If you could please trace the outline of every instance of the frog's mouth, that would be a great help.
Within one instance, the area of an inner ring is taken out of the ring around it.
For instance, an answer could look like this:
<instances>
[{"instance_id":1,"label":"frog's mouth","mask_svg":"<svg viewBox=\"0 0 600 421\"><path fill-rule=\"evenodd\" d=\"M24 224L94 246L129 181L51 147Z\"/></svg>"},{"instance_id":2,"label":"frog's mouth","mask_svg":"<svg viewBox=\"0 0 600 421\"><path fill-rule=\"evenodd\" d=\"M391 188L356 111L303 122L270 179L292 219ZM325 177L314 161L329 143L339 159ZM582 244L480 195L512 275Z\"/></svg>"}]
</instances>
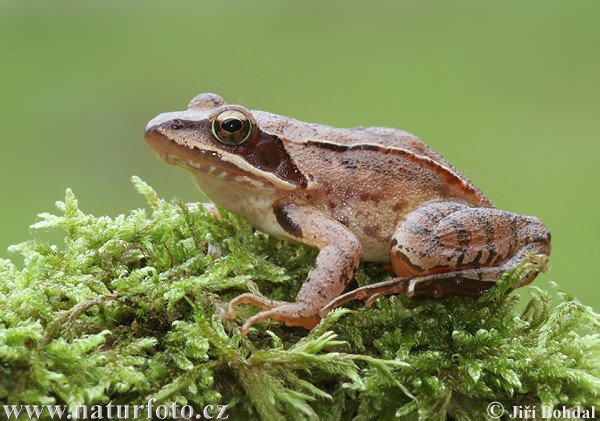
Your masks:
<instances>
[{"instance_id":1,"label":"frog's mouth","mask_svg":"<svg viewBox=\"0 0 600 421\"><path fill-rule=\"evenodd\" d=\"M249 163L238 156L221 150L213 150L201 144L181 144L162 132L163 124L146 127L145 138L148 144L157 154L161 159L170 164L182 167L196 174L201 173L220 178L230 182L246 185L252 188L276 188L287 190L294 187L273 174L258 171Z\"/></svg>"}]
</instances>

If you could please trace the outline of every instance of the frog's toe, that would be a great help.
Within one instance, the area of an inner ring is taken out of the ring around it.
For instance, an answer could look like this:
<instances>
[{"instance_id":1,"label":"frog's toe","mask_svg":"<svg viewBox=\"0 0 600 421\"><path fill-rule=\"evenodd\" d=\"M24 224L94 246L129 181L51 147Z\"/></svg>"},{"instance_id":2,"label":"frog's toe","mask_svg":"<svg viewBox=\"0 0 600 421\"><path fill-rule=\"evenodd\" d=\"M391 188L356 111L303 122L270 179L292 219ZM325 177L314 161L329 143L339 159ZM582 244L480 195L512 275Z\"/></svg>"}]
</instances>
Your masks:
<instances>
[{"instance_id":1,"label":"frog's toe","mask_svg":"<svg viewBox=\"0 0 600 421\"><path fill-rule=\"evenodd\" d=\"M236 309L239 305L244 304L250 304L258 306L264 310L271 309L286 303L284 302L272 300L249 293L245 293L240 295L239 295L230 301L228 305L228 319L234 319L235 317Z\"/></svg>"},{"instance_id":2,"label":"frog's toe","mask_svg":"<svg viewBox=\"0 0 600 421\"><path fill-rule=\"evenodd\" d=\"M320 322L321 318L318 314L308 311L305 304L300 302L286 302L267 300L261 297L257 297L250 294L243 294L230 302L229 307L229 318L235 317L235 307L240 304L253 304L258 305L266 310L260 312L246 320L241 328L241 332L244 336L254 324L270 320L283 322L289 326L299 326L308 329L312 329Z\"/></svg>"},{"instance_id":3,"label":"frog's toe","mask_svg":"<svg viewBox=\"0 0 600 421\"><path fill-rule=\"evenodd\" d=\"M246 335L252 325L269 320L280 321L284 322L288 326L298 326L309 330L315 327L320 322L321 318L316 314L309 316L296 316L288 315L284 305L283 307L279 307L269 310L263 311L251 317L245 322L241 328L241 334Z\"/></svg>"}]
</instances>

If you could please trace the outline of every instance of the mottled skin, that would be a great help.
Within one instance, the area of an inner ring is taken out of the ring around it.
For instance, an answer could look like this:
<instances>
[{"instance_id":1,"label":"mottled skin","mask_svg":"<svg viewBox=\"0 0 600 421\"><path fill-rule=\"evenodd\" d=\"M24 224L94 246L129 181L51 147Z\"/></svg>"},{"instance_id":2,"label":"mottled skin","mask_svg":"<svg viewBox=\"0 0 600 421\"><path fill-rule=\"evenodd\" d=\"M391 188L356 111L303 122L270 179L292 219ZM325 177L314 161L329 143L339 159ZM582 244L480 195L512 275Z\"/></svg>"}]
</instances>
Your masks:
<instances>
[{"instance_id":1,"label":"mottled skin","mask_svg":"<svg viewBox=\"0 0 600 421\"><path fill-rule=\"evenodd\" d=\"M524 254L529 252L546 256L550 254L550 233L539 219L495 209L491 201L463 175L436 152L413 135L399 130L380 128L360 128L342 129L302 122L286 117L227 104L216 94L203 94L194 98L186 111L161 114L148 123L146 134L147 143L166 161L190 170L201 190L218 205L245 218L257 229L273 236L319 249L319 255L294 303L278 302L250 294L242 294L230 302L230 317L234 317L236 307L243 303L258 305L264 310L247 320L242 329L245 334L252 324L270 319L311 328L331 309L351 299L370 297L369 302L380 296L393 293L413 294L417 293L477 295L491 286L501 274L517 265ZM361 260L375 262L390 262L398 278L342 294ZM524 277L521 284L529 283L538 273L533 271Z\"/></svg>"}]
</instances>

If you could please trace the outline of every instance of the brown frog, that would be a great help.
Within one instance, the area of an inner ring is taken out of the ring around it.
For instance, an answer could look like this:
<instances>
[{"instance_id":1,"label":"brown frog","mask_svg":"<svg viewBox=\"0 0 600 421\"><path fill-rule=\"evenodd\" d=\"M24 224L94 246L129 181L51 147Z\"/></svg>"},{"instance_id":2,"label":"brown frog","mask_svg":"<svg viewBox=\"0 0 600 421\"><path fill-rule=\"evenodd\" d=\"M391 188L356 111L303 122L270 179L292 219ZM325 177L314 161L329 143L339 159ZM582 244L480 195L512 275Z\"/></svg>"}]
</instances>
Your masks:
<instances>
[{"instance_id":1,"label":"brown frog","mask_svg":"<svg viewBox=\"0 0 600 421\"><path fill-rule=\"evenodd\" d=\"M399 130L375 127L339 128L303 122L287 117L228 104L217 94L202 94L192 99L187 110L161 114L148 123L145 134L148 143L165 161L189 169L201 190L218 205L246 219L257 229L276 237L316 248L320 253L294 302L281 302L246 293L231 300L228 314L233 318L238 304L254 304L264 309L244 323L241 332L246 333L253 324L270 319L308 328L313 328L329 310L350 300L370 297L368 303L385 294L446 293L476 296L491 286L505 272L517 266L526 254L550 256L550 232L539 219L496 209L490 200L469 180L439 154L413 135ZM361 261L391 263L397 278L342 294ZM539 274L536 269L524 274L519 285L530 283Z\"/></svg>"}]
</instances>

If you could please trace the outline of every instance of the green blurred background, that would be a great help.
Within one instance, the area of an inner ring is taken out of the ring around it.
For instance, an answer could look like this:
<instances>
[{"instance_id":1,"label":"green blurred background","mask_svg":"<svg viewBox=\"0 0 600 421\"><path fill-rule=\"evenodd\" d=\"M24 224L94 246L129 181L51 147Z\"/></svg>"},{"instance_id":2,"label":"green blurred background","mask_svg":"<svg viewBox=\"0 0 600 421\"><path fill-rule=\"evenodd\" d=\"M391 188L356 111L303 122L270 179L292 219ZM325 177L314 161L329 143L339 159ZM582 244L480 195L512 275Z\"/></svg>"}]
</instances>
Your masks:
<instances>
[{"instance_id":1,"label":"green blurred background","mask_svg":"<svg viewBox=\"0 0 600 421\"><path fill-rule=\"evenodd\" d=\"M28 228L39 212L54 211L54 201L63 199L65 188L72 187L86 213L116 215L146 204L130 185L130 175L140 175L162 195L196 202L200 197L185 173L158 161L142 139L146 122L160 112L184 109L190 98L201 92L219 92L228 102L334 126L390 126L417 134L469 176L502 209L542 217L553 233L552 269L535 282L540 287L552 281L600 311L600 278L596 273L600 233L598 218L600 167L600 2L551 0L448 0L379 2L187 1L32 1L0 2L0 104L2 151L0 158L0 257L10 257L6 246L31 238Z\"/></svg>"}]
</instances>

